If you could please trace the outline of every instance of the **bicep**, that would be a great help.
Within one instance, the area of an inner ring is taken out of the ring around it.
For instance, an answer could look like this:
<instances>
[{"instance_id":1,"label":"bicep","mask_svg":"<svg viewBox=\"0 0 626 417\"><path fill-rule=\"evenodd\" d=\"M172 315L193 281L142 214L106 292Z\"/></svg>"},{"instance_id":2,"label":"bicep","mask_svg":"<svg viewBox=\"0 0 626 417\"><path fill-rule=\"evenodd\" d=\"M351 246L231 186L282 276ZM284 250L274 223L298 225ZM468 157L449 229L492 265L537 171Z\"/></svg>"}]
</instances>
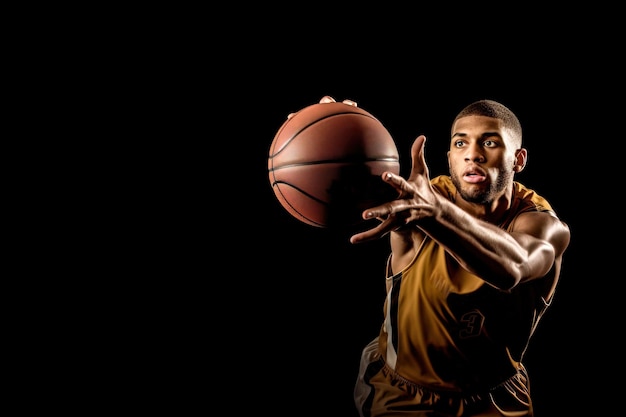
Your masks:
<instances>
[{"instance_id":1,"label":"bicep","mask_svg":"<svg viewBox=\"0 0 626 417\"><path fill-rule=\"evenodd\" d=\"M411 263L419 247L425 236L422 231L418 229L415 225L409 225L410 230L405 229L400 232L392 231L390 238L390 244L392 253L390 263L391 269L394 274L398 273Z\"/></svg>"},{"instance_id":2,"label":"bicep","mask_svg":"<svg viewBox=\"0 0 626 417\"><path fill-rule=\"evenodd\" d=\"M545 276L553 266L556 260L560 258L569 244L570 236L569 227L551 212L531 212L520 214L510 229L510 235L527 251L527 273L528 279Z\"/></svg>"}]
</instances>

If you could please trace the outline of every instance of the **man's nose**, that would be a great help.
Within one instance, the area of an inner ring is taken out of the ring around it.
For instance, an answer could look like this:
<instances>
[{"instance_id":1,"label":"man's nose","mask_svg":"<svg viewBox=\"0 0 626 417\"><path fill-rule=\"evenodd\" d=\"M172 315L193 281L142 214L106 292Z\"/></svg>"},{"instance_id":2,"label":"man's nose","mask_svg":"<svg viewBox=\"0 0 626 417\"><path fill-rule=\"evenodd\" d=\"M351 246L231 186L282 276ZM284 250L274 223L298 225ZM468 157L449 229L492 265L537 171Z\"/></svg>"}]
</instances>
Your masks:
<instances>
[{"instance_id":1,"label":"man's nose","mask_svg":"<svg viewBox=\"0 0 626 417\"><path fill-rule=\"evenodd\" d=\"M476 162L484 162L485 158L485 156L483 152L481 147L477 145L471 145L467 147L467 151L465 156L465 160L469 162L469 161Z\"/></svg>"}]
</instances>

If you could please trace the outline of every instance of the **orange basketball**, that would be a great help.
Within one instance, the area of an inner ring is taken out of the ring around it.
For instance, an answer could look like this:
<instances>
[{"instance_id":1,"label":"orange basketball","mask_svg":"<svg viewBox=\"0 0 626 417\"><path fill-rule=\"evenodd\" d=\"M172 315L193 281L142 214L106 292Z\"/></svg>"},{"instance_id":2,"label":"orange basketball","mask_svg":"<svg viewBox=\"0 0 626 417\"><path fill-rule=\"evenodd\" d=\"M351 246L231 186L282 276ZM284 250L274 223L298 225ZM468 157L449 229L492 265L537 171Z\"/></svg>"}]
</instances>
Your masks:
<instances>
[{"instance_id":1,"label":"orange basketball","mask_svg":"<svg viewBox=\"0 0 626 417\"><path fill-rule=\"evenodd\" d=\"M363 221L361 214L364 210L394 199L398 194L391 186L383 182L380 177L383 172L388 171L399 174L400 168L398 152L393 138L381 122L368 112L354 105L334 102L315 104L304 108L291 116L278 130L271 144L268 161L269 179L272 188L280 204L295 218L309 225L325 228L353 226Z\"/></svg>"}]
</instances>

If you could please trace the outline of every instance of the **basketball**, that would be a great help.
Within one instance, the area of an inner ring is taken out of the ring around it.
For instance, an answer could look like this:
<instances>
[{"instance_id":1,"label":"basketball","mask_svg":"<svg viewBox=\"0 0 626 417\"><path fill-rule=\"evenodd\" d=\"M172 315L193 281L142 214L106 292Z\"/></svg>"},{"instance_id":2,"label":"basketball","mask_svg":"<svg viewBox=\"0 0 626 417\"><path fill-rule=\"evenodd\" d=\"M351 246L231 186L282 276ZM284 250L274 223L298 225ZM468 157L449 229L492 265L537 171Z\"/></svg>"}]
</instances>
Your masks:
<instances>
[{"instance_id":1,"label":"basketball","mask_svg":"<svg viewBox=\"0 0 626 417\"><path fill-rule=\"evenodd\" d=\"M342 228L356 225L363 221L362 212L367 209L394 199L399 193L381 180L382 172L388 171L399 174L400 168L398 151L391 135L381 122L371 114L352 103L328 102L314 104L290 115L277 132L271 144L268 161L269 180L275 195L283 208L295 218L309 225L322 228Z\"/></svg>"}]
</instances>

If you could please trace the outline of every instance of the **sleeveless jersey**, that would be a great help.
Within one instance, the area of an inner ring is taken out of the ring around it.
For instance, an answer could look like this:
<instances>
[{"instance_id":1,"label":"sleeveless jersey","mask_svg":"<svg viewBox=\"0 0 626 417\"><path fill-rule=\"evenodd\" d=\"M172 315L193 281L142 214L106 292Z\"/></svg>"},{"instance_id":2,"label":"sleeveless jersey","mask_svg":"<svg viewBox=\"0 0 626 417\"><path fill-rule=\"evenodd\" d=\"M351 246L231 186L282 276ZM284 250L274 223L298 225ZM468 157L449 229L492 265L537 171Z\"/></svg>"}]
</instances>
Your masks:
<instances>
[{"instance_id":1,"label":"sleeveless jersey","mask_svg":"<svg viewBox=\"0 0 626 417\"><path fill-rule=\"evenodd\" d=\"M411 263L401 271L387 279L392 281L384 304L385 314L378 341L382 358L398 377L432 390L473 391L492 388L518 372L523 355L535 327L549 305L554 281L552 275L520 284L509 292L499 290L461 268L437 242L426 236ZM514 182L514 196L510 209L499 227L507 230L520 213L532 211L553 211L546 200L518 182ZM449 176L438 176L431 181L437 192L452 199L455 194L455 188ZM454 281L461 273L478 284L468 292L455 292Z\"/></svg>"}]
</instances>

